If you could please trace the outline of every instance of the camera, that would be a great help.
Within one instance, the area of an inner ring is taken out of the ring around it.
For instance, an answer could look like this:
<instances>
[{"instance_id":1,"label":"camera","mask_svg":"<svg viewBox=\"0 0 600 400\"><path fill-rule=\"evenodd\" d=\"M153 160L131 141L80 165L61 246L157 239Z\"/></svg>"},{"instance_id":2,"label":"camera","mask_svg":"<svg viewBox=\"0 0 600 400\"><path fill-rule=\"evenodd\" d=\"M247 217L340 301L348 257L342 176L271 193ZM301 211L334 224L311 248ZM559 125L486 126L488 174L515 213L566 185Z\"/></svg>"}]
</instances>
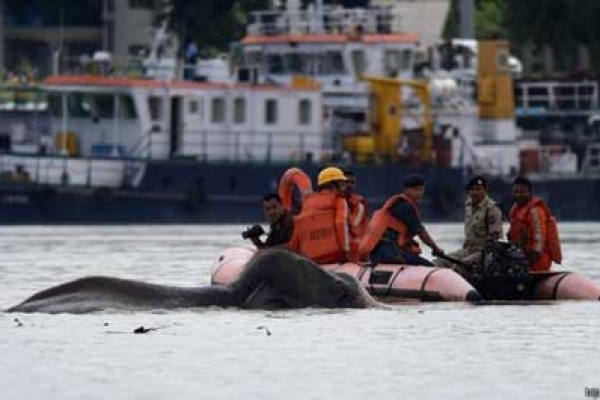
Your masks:
<instances>
[{"instance_id":1,"label":"camera","mask_svg":"<svg viewBox=\"0 0 600 400\"><path fill-rule=\"evenodd\" d=\"M265 233L261 225L254 225L242 232L242 238L244 239L255 238L260 236Z\"/></svg>"}]
</instances>

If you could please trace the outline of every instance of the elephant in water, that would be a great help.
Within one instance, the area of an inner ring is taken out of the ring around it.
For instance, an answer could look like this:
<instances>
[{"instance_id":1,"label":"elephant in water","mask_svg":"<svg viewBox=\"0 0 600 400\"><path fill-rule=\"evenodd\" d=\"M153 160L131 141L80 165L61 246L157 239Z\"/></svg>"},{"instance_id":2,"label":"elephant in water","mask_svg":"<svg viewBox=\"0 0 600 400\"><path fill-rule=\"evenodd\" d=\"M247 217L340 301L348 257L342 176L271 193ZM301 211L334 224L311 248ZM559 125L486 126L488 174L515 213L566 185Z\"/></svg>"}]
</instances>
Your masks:
<instances>
[{"instance_id":1,"label":"elephant in water","mask_svg":"<svg viewBox=\"0 0 600 400\"><path fill-rule=\"evenodd\" d=\"M139 310L189 308L213 306L253 309L285 309L311 307L334 308L362 308L377 304L355 278L343 273L333 273L325 271L312 261L288 251L277 249L263 250L250 260L245 270L238 280L229 285L194 288L175 287L109 277L85 277L38 292L21 303L7 310L7 312L48 313L83 313L110 310Z\"/></svg>"}]
</instances>

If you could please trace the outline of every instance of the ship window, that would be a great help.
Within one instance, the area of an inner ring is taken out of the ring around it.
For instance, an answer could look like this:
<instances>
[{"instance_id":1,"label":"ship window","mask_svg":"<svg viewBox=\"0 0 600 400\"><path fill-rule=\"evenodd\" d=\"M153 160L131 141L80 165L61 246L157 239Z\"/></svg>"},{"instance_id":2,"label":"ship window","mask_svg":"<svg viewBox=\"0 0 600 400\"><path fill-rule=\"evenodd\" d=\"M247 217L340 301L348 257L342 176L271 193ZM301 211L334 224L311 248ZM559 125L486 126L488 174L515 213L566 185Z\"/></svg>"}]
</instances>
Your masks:
<instances>
[{"instance_id":1,"label":"ship window","mask_svg":"<svg viewBox=\"0 0 600 400\"><path fill-rule=\"evenodd\" d=\"M267 55L266 57L266 61L268 68L269 73L278 74L284 73L284 68L282 55L274 54L272 55Z\"/></svg>"},{"instance_id":2,"label":"ship window","mask_svg":"<svg viewBox=\"0 0 600 400\"><path fill-rule=\"evenodd\" d=\"M402 62L401 66L403 71L407 71L411 69L412 61L412 51L409 49L404 49L402 52Z\"/></svg>"},{"instance_id":3,"label":"ship window","mask_svg":"<svg viewBox=\"0 0 600 400\"><path fill-rule=\"evenodd\" d=\"M277 122L277 101L274 99L268 99L265 103L265 123L268 124L276 124Z\"/></svg>"},{"instance_id":4,"label":"ship window","mask_svg":"<svg viewBox=\"0 0 600 400\"><path fill-rule=\"evenodd\" d=\"M148 98L148 104L150 115L151 120L156 121L160 120L162 119L163 111L162 98L153 96Z\"/></svg>"},{"instance_id":5,"label":"ship window","mask_svg":"<svg viewBox=\"0 0 600 400\"><path fill-rule=\"evenodd\" d=\"M310 100L306 99L303 99L299 101L298 106L298 121L299 125L310 125L311 121L311 105Z\"/></svg>"},{"instance_id":6,"label":"ship window","mask_svg":"<svg viewBox=\"0 0 600 400\"><path fill-rule=\"evenodd\" d=\"M289 70L288 72L293 73L304 73L305 65L303 61L303 55L301 55L297 53L290 53L286 55L286 60Z\"/></svg>"},{"instance_id":7,"label":"ship window","mask_svg":"<svg viewBox=\"0 0 600 400\"><path fill-rule=\"evenodd\" d=\"M237 124L240 124L245 122L246 107L246 102L245 98L238 97L240 98L235 98L233 104L233 122Z\"/></svg>"},{"instance_id":8,"label":"ship window","mask_svg":"<svg viewBox=\"0 0 600 400\"><path fill-rule=\"evenodd\" d=\"M128 95L124 95L120 97L120 117L124 119L137 119L137 114L134 102L132 97Z\"/></svg>"},{"instance_id":9,"label":"ship window","mask_svg":"<svg viewBox=\"0 0 600 400\"><path fill-rule=\"evenodd\" d=\"M88 97L84 97L81 93L72 93L68 95L67 100L68 116L76 118L88 118L92 116L92 109L91 104Z\"/></svg>"},{"instance_id":10,"label":"ship window","mask_svg":"<svg viewBox=\"0 0 600 400\"><path fill-rule=\"evenodd\" d=\"M76 118L113 118L114 114L114 95L82 93L71 93L68 97L68 108L69 116Z\"/></svg>"},{"instance_id":11,"label":"ship window","mask_svg":"<svg viewBox=\"0 0 600 400\"><path fill-rule=\"evenodd\" d=\"M212 104L211 111L211 119L212 123L221 123L225 121L225 103L224 98L220 97L212 99L211 106Z\"/></svg>"},{"instance_id":12,"label":"ship window","mask_svg":"<svg viewBox=\"0 0 600 400\"><path fill-rule=\"evenodd\" d=\"M397 50L389 50L385 51L384 60L384 71L386 76L391 77L396 77L400 74L401 59L401 55L400 51L396 49Z\"/></svg>"},{"instance_id":13,"label":"ship window","mask_svg":"<svg viewBox=\"0 0 600 400\"><path fill-rule=\"evenodd\" d=\"M90 98L85 100L89 101L92 108L92 115L99 118L114 118L114 109L115 99L113 95L103 95L90 96Z\"/></svg>"},{"instance_id":14,"label":"ship window","mask_svg":"<svg viewBox=\"0 0 600 400\"><path fill-rule=\"evenodd\" d=\"M52 94L48 96L48 108L52 116L58 117L62 117L63 112L62 101L62 96L60 95Z\"/></svg>"},{"instance_id":15,"label":"ship window","mask_svg":"<svg viewBox=\"0 0 600 400\"><path fill-rule=\"evenodd\" d=\"M353 65L354 71L356 75L359 75L365 72L366 68L366 61L364 51L360 50L354 50L351 54L352 63Z\"/></svg>"},{"instance_id":16,"label":"ship window","mask_svg":"<svg viewBox=\"0 0 600 400\"><path fill-rule=\"evenodd\" d=\"M327 54L327 61L328 69L327 67L328 72L335 74L341 74L345 73L345 69L344 62L341 52L337 51L328 51Z\"/></svg>"},{"instance_id":17,"label":"ship window","mask_svg":"<svg viewBox=\"0 0 600 400\"><path fill-rule=\"evenodd\" d=\"M191 114L197 114L198 112L198 102L194 100L189 100L188 105L188 113Z\"/></svg>"}]
</instances>

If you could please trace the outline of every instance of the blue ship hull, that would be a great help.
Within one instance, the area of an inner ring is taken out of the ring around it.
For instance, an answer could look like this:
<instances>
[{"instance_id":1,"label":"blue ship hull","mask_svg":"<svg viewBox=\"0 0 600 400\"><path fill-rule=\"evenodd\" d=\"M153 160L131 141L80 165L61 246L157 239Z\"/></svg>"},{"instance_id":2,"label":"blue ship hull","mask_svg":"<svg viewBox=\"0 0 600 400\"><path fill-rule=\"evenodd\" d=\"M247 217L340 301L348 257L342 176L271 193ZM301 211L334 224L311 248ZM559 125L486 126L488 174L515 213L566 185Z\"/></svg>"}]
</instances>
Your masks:
<instances>
[{"instance_id":1,"label":"blue ship hull","mask_svg":"<svg viewBox=\"0 0 600 400\"><path fill-rule=\"evenodd\" d=\"M150 162L140 186L134 189L123 188L119 190L45 186L26 182L7 182L0 184L0 222L6 224L84 223L91 224L126 223L249 223L264 220L259 200L265 193L276 191L279 178L289 166L285 165L229 164L205 164L189 161ZM372 211L381 205L387 197L401 190L401 180L409 174L418 173L427 180L426 194L421 207L425 221L461 221L464 215L465 181L463 171L459 169L430 167L417 169L390 165L386 166L357 166L353 168L357 176L359 192L367 198ZM547 200L559 220L600 220L600 208L597 201L600 195L600 179L563 179L536 182L534 188L536 194ZM512 202L510 180L491 179L490 192L507 214ZM315 177L320 169L315 165L299 165L310 177Z\"/></svg>"}]
</instances>

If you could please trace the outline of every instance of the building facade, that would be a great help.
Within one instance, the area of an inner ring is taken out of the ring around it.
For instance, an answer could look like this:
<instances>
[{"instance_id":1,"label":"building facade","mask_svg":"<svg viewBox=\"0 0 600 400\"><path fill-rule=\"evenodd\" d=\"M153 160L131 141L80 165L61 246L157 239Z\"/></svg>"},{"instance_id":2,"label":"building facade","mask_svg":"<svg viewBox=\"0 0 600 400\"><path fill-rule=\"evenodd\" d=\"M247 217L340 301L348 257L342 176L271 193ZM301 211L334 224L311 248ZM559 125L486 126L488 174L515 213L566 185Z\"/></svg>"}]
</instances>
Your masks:
<instances>
[{"instance_id":1,"label":"building facade","mask_svg":"<svg viewBox=\"0 0 600 400\"><path fill-rule=\"evenodd\" d=\"M133 56L139 56L143 50L147 50L151 41L153 24L162 2L157 0L80 0L76 2L65 0L0 0L0 65L3 71L15 74L22 74L33 70L39 76L72 70L79 65L82 56L91 57L95 52L102 51L110 52L116 65L124 63Z\"/></svg>"}]
</instances>

